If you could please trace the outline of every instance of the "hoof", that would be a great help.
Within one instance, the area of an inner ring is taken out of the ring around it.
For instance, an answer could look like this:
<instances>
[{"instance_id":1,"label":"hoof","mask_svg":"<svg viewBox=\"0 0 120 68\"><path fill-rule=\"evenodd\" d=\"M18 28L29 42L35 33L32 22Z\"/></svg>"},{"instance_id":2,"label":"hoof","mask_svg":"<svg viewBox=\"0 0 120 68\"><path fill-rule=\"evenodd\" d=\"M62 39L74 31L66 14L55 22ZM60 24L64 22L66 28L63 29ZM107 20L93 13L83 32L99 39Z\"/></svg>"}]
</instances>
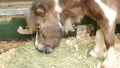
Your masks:
<instances>
[{"instance_id":1,"label":"hoof","mask_svg":"<svg viewBox=\"0 0 120 68\"><path fill-rule=\"evenodd\" d=\"M97 58L102 58L103 56L103 54L95 52L93 49L89 54L91 56Z\"/></svg>"},{"instance_id":2,"label":"hoof","mask_svg":"<svg viewBox=\"0 0 120 68\"><path fill-rule=\"evenodd\" d=\"M41 47L37 46L36 47L39 51L44 53L47 54L54 52L53 51L53 49L51 47L43 46L42 47L40 46Z\"/></svg>"},{"instance_id":3,"label":"hoof","mask_svg":"<svg viewBox=\"0 0 120 68\"><path fill-rule=\"evenodd\" d=\"M108 60L106 60L101 64L101 68L114 68L113 65L114 63Z\"/></svg>"}]
</instances>

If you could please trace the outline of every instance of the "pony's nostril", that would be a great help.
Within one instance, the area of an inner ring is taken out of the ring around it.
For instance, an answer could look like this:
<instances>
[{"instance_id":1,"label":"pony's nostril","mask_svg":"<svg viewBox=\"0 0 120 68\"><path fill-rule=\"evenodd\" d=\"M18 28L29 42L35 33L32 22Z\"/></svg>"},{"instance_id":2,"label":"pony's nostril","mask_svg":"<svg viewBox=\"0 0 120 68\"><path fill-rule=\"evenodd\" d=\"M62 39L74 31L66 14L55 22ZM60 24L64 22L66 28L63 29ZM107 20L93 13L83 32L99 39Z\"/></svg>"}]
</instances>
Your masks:
<instances>
[{"instance_id":1,"label":"pony's nostril","mask_svg":"<svg viewBox=\"0 0 120 68\"><path fill-rule=\"evenodd\" d=\"M53 49L49 47L45 46L43 47L38 49L39 51L44 53L47 54L54 52L53 51Z\"/></svg>"},{"instance_id":2,"label":"pony's nostril","mask_svg":"<svg viewBox=\"0 0 120 68\"><path fill-rule=\"evenodd\" d=\"M44 50L45 54L48 54L53 52L53 49L49 47L44 47Z\"/></svg>"},{"instance_id":3,"label":"pony's nostril","mask_svg":"<svg viewBox=\"0 0 120 68\"><path fill-rule=\"evenodd\" d=\"M41 45L35 47L39 50L39 51L44 53L47 54L54 52L52 51L54 50L50 47L44 46L39 46Z\"/></svg>"}]
</instances>

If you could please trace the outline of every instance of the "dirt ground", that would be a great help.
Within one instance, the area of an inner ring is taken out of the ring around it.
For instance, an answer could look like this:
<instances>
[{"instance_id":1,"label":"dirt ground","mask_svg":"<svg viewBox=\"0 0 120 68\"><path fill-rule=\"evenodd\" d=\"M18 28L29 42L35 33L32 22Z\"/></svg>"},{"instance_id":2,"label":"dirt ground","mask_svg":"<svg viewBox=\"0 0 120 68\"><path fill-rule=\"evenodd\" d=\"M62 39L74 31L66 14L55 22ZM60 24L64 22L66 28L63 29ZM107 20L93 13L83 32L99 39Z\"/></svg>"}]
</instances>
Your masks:
<instances>
[{"instance_id":1,"label":"dirt ground","mask_svg":"<svg viewBox=\"0 0 120 68\"><path fill-rule=\"evenodd\" d=\"M0 2L0 9L12 9L15 8L13 9L18 8L29 8L31 5L33 1L29 1L25 2L24 1L22 2Z\"/></svg>"},{"instance_id":2,"label":"dirt ground","mask_svg":"<svg viewBox=\"0 0 120 68\"><path fill-rule=\"evenodd\" d=\"M77 36L77 38L74 37L64 38L62 40L59 47L55 49L55 50L52 54L48 55L41 53L35 49L34 44L34 39L30 41L26 42L27 41L11 42L10 43L2 42L0 44L0 49L2 46L3 50L5 48L9 49L0 55L0 68L49 68L47 67L52 68L98 68L99 64L104 60L102 59L97 59L89 56L88 54L89 52L93 47L95 43L95 36L91 37L86 33L84 32L81 34L83 35ZM120 34L116 34L116 47L115 47L117 58L115 63L115 67L113 68L120 68ZM9 47L9 46L13 46L11 47ZM106 55L106 52L105 53Z\"/></svg>"},{"instance_id":3,"label":"dirt ground","mask_svg":"<svg viewBox=\"0 0 120 68\"><path fill-rule=\"evenodd\" d=\"M0 43L0 54L6 52L10 50L8 49L17 48L19 46L24 44L28 42L26 41L14 41L10 42L2 41Z\"/></svg>"}]
</instances>

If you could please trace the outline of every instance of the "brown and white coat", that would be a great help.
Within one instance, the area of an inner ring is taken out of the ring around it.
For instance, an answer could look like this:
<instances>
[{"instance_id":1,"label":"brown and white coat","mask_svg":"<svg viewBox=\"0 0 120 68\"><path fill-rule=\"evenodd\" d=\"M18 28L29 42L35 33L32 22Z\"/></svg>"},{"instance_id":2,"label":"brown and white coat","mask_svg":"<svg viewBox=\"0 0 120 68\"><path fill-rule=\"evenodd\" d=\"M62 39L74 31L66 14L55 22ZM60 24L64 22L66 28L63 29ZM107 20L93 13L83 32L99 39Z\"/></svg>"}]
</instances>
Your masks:
<instances>
[{"instance_id":1,"label":"brown and white coat","mask_svg":"<svg viewBox=\"0 0 120 68\"><path fill-rule=\"evenodd\" d=\"M36 32L36 40L35 45L37 49L43 52L47 53L51 53L56 46L58 45L63 34L64 27L67 22L67 20L80 17L86 15L97 21L98 26L99 24L100 29L97 31L96 36L96 44L94 48L89 54L97 58L98 57L102 57L103 55L103 50L104 44L108 50L107 57L102 64L102 67L105 68L112 68L113 62L114 64L115 56L114 47L115 43L115 39L114 35L115 29L115 24L120 22L120 15L119 17L120 11L120 0L35 0L35 1L32 6L30 10L30 12L28 16L27 23L28 21L28 29L22 29L22 27L19 28L18 31L19 32L23 34L29 34L35 32ZM69 21L70 23L72 22L70 21Z\"/></svg>"}]
</instances>

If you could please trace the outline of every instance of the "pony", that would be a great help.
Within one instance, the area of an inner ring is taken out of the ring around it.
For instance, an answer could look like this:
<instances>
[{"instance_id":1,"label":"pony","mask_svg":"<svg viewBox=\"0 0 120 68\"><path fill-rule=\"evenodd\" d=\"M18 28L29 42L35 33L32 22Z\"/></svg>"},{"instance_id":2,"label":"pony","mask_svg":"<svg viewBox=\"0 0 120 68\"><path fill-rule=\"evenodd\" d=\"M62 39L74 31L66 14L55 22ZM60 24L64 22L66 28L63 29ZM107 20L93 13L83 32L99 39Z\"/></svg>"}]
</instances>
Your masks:
<instances>
[{"instance_id":1,"label":"pony","mask_svg":"<svg viewBox=\"0 0 120 68\"><path fill-rule=\"evenodd\" d=\"M95 46L91 52L90 51L90 55L97 58L102 57L103 57L103 51L104 45L107 49L107 56L106 58L101 65L101 68L112 68L112 67L114 64L115 58L116 58L114 49L115 45L115 34L114 36L115 30L115 26L117 22L120 22L120 15L119 17L120 9L120 1L118 0L35 0L32 5L30 9L30 11L27 17L27 29L23 29L21 26L18 28L18 32L22 34L31 34L35 32L36 32L36 37L35 46L38 50L42 52L49 53L53 52L54 48L57 47L64 33L64 31L66 23L71 23L73 19L81 19L79 18L86 15L88 16L95 20L99 26L99 28L96 33L96 42ZM68 21L69 20L71 21Z\"/></svg>"}]
</instances>

